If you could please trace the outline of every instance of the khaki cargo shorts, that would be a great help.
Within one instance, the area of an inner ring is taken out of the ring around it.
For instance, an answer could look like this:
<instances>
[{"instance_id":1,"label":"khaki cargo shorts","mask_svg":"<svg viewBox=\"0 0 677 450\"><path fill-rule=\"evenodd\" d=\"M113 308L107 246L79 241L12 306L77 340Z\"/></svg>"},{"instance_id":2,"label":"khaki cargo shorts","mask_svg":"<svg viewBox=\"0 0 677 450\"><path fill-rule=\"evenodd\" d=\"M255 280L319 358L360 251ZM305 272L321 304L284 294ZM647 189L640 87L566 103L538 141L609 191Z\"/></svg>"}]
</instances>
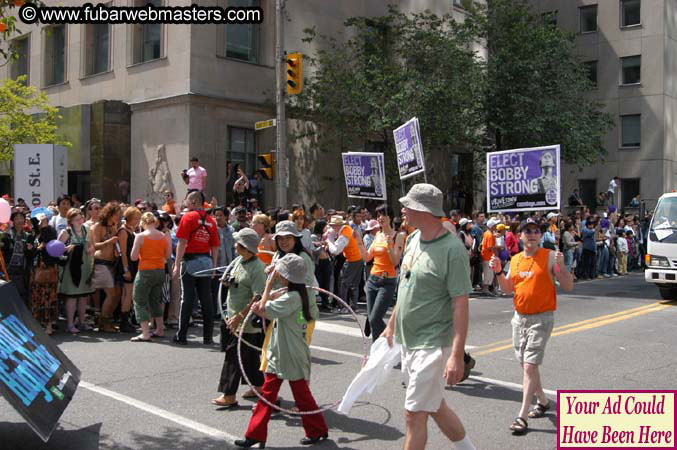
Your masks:
<instances>
[{"instance_id":1,"label":"khaki cargo shorts","mask_svg":"<svg viewBox=\"0 0 677 450\"><path fill-rule=\"evenodd\" d=\"M553 329L554 323L554 315L552 311L530 315L523 315L516 312L511 320L513 341L516 357L520 363L527 363L539 365L543 362L545 347Z\"/></svg>"}]
</instances>

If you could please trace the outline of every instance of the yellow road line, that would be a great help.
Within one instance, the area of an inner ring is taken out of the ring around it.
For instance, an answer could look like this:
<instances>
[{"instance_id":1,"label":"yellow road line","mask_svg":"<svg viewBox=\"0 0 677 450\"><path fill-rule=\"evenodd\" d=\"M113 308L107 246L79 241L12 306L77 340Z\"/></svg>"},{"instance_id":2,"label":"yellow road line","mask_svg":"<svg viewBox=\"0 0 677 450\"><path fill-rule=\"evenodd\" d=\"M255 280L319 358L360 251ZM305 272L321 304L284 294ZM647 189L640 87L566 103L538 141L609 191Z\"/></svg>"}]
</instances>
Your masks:
<instances>
[{"instance_id":1,"label":"yellow road line","mask_svg":"<svg viewBox=\"0 0 677 450\"><path fill-rule=\"evenodd\" d=\"M634 312L655 307L662 303L657 302L650 304L621 311L611 314L596 317L560 326L553 329L553 332L586 324L619 316L623 316ZM475 347L476 349L489 348L510 343L512 343L512 339L507 339Z\"/></svg>"},{"instance_id":2,"label":"yellow road line","mask_svg":"<svg viewBox=\"0 0 677 450\"><path fill-rule=\"evenodd\" d=\"M631 318L662 310L672 306L669 304L654 303L645 307L635 308L617 313L562 326L553 330L552 336L558 336L600 327ZM479 356L513 348L512 340L499 341L501 345L478 352L474 352L474 355Z\"/></svg>"}]
</instances>

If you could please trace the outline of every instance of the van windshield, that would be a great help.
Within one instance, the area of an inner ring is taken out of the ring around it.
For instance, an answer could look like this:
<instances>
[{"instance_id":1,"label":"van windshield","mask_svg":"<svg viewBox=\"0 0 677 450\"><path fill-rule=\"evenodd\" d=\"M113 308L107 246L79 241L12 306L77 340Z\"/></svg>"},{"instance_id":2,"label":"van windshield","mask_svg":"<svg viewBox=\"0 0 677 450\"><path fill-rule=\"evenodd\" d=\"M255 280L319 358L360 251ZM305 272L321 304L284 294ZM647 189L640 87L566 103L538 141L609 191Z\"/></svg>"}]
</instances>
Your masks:
<instances>
[{"instance_id":1,"label":"van windshield","mask_svg":"<svg viewBox=\"0 0 677 450\"><path fill-rule=\"evenodd\" d=\"M654 231L658 229L673 230L677 229L677 197L667 197L660 200L655 210L651 226L651 231Z\"/></svg>"}]
</instances>

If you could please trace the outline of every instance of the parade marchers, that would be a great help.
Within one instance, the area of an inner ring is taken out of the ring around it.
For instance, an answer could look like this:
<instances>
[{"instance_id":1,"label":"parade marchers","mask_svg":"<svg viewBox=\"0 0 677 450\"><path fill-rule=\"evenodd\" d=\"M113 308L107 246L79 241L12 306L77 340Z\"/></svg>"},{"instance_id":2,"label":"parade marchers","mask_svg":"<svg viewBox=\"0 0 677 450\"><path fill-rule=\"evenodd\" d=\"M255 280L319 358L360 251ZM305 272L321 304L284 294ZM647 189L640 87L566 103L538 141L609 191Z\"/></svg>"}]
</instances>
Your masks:
<instances>
[{"instance_id":1,"label":"parade marchers","mask_svg":"<svg viewBox=\"0 0 677 450\"><path fill-rule=\"evenodd\" d=\"M179 207L170 191L162 207L138 198L133 205L93 198L81 205L76 195L60 197L46 207L31 211L21 198L15 205L8 195L2 197L13 206L9 224L3 224L0 244L10 277L26 305L49 334L62 328L72 334L89 331L95 325L103 333L142 331L131 342L148 342L165 337L165 327L180 327L173 340L185 346L189 326L202 319L204 344L211 345L214 318L221 324L221 347L226 353L216 406L236 405L236 392L241 376L233 348L236 331L245 326L244 338L265 351L244 353L245 368L257 392L249 391L242 397L254 397L258 392L274 403L281 381L290 380L299 411L317 408L306 383L310 362L306 357L318 311L345 313L329 296L316 295L313 285L336 293L355 309L366 299L367 333L397 339L403 346L403 370L408 380L406 399L407 433L405 448L424 448L426 440L425 424L429 414L460 450L474 448L456 415L442 400L443 379L451 386L467 378L474 361L463 353L467 324L467 296L474 290L489 295L516 292L513 336L517 358L525 368L525 392L523 406L511 429L518 434L527 430L527 417L542 417L551 408L543 394L537 372L544 350L521 338L532 324L521 293L530 278L543 272L566 288L572 280L617 276L642 266L646 231L639 226L639 217L622 215L611 205L601 217L580 206L566 219L556 213L487 217L478 211L467 217L453 210L446 218L442 209L442 193L432 185L416 184L401 201L404 207L397 218L385 204L372 213L363 207L351 206L347 212L325 209L315 202L308 210L302 204L260 212L261 187L237 169L232 177L228 206L205 202L203 191L206 172L195 162L184 178L190 192ZM265 444L267 421L272 409L260 400L245 439L237 445ZM313 444L328 437L324 419L303 416L307 436L300 443ZM217 279L194 275L214 267L229 269L220 299ZM241 324L250 309L256 315L278 320L264 337L259 319ZM290 289L283 297L269 299L272 280ZM553 291L546 282L537 280L529 292ZM557 305L553 294L550 302L535 314L551 313ZM383 322L388 308L397 305L387 326ZM220 301L228 315L224 320L217 314ZM61 241L63 255L55 254L55 241ZM266 285L264 267L274 269ZM298 260L304 263L305 274L298 273ZM538 404L528 412L534 393ZM430 318L442 319L427 327ZM540 273L541 259L548 267Z\"/></svg>"}]
</instances>

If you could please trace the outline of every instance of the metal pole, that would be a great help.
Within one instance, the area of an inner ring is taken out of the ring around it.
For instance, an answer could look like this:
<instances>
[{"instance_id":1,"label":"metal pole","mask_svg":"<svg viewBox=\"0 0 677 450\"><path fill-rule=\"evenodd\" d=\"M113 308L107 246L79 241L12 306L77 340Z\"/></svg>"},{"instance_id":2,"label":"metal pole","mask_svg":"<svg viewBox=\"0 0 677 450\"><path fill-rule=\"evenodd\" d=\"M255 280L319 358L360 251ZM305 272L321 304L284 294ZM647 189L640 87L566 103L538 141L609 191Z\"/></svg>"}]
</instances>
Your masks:
<instances>
[{"instance_id":1,"label":"metal pole","mask_svg":"<svg viewBox=\"0 0 677 450\"><path fill-rule=\"evenodd\" d=\"M286 58L284 50L284 0L276 0L276 47L275 52L276 66L276 118L277 122L276 129L276 171L275 178L277 206L285 208L287 205L288 171L286 153L286 128L285 105L286 77Z\"/></svg>"}]
</instances>

